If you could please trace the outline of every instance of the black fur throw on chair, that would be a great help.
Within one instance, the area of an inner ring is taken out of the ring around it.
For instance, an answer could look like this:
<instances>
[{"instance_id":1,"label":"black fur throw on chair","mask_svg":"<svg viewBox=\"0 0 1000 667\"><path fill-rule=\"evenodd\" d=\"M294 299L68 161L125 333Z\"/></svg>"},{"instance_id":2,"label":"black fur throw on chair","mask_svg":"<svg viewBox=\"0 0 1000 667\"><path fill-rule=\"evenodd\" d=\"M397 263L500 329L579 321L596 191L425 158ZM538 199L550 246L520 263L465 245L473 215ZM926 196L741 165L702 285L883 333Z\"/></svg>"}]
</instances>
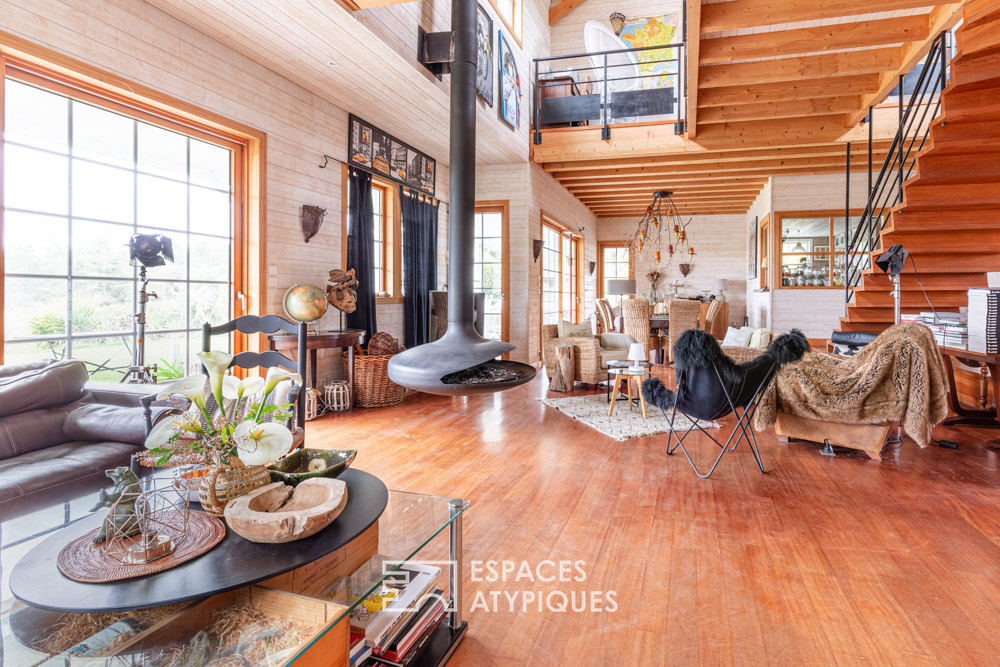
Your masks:
<instances>
[{"instance_id":1,"label":"black fur throw on chair","mask_svg":"<svg viewBox=\"0 0 1000 667\"><path fill-rule=\"evenodd\" d=\"M666 388L658 377L643 382L642 391L646 402L664 410L675 407L692 417L707 420L719 419L732 411L733 406L744 407L757 396L761 388L781 365L799 360L811 347L801 330L795 329L774 339L763 354L750 361L738 364L725 355L718 342L710 333L701 330L691 329L684 332L674 344L674 353L677 383L676 392ZM720 379L725 386L719 386Z\"/></svg>"}]
</instances>

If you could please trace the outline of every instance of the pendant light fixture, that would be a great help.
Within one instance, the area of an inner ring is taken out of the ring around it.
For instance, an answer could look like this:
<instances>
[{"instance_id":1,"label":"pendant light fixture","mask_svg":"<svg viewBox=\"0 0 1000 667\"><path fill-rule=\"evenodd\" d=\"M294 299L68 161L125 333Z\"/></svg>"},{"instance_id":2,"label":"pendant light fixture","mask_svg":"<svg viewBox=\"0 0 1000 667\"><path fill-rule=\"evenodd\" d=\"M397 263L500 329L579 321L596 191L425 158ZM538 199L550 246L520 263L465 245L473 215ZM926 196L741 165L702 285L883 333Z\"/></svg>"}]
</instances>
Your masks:
<instances>
[{"instance_id":1,"label":"pendant light fixture","mask_svg":"<svg viewBox=\"0 0 1000 667\"><path fill-rule=\"evenodd\" d=\"M635 232L626 242L636 258L640 257L648 249L652 246L656 266L659 267L663 258L664 236L666 237L667 265L671 262L675 252L688 252L689 262L693 260L694 252L688 239L687 226L690 222L690 218L686 223L682 221L676 206L671 197L673 192L662 190L653 193L653 199L639 223Z\"/></svg>"}]
</instances>

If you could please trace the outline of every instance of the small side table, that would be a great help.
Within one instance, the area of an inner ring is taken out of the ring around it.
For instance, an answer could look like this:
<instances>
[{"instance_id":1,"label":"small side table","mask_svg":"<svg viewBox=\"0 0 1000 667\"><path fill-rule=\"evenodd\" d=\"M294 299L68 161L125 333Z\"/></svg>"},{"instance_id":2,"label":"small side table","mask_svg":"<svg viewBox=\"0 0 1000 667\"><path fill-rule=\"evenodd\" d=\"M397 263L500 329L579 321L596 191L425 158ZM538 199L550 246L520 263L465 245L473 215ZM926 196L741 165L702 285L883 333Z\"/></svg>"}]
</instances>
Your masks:
<instances>
[{"instance_id":1,"label":"small side table","mask_svg":"<svg viewBox=\"0 0 1000 667\"><path fill-rule=\"evenodd\" d=\"M609 368L609 375L611 376L613 385L612 392L615 396L620 389L623 383L627 391L629 410L631 411L633 407L632 397L632 385L635 384L644 419L647 418L646 404L639 384L642 379L650 377L651 373L649 367L638 366L640 367L616 368ZM614 408L617 400L610 401L609 416L613 416Z\"/></svg>"},{"instance_id":2,"label":"small side table","mask_svg":"<svg viewBox=\"0 0 1000 667\"><path fill-rule=\"evenodd\" d=\"M312 387L318 387L318 374L317 349L338 348L342 347L347 349L349 358L348 365L348 380L351 404L353 409L354 375L354 346L359 345L365 334L365 330L359 329L345 329L340 331L324 331L307 334L307 348L309 355L308 365L312 375ZM297 349L297 336L292 334L272 334L268 336L270 350L276 351ZM307 384L307 378L303 377L303 384Z\"/></svg>"},{"instance_id":3,"label":"small side table","mask_svg":"<svg viewBox=\"0 0 1000 667\"><path fill-rule=\"evenodd\" d=\"M608 371L606 386L607 390L607 398L608 402L612 402L612 376L610 370L614 368L629 368L633 366L635 362L624 360L613 360L608 362L607 361ZM652 369L652 363L645 361L640 361L639 364L642 368ZM614 400L620 400L620 396L616 394L614 396Z\"/></svg>"},{"instance_id":4,"label":"small side table","mask_svg":"<svg viewBox=\"0 0 1000 667\"><path fill-rule=\"evenodd\" d=\"M943 425L963 425L993 428L1000 428L1000 417L998 413L1000 390L1000 354L991 354L946 347L940 347L949 383L948 403L950 410L957 416L945 418ZM995 406L988 409L980 409L968 408L960 403L956 386L952 358L974 361L984 364L989 370L994 393ZM992 449L1000 449L1000 439L988 440L986 445Z\"/></svg>"}]
</instances>

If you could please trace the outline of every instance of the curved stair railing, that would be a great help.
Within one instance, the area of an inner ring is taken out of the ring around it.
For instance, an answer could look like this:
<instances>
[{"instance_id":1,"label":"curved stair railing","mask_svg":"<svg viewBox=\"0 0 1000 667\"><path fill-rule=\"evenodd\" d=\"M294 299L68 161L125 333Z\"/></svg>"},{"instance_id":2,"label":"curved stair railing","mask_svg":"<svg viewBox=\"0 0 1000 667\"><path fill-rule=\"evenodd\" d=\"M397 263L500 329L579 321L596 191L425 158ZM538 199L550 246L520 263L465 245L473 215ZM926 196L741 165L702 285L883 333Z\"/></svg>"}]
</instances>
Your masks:
<instances>
[{"instance_id":1,"label":"curved stair railing","mask_svg":"<svg viewBox=\"0 0 1000 667\"><path fill-rule=\"evenodd\" d=\"M844 270L845 304L851 303L856 287L861 284L864 271L871 267L871 254L880 246L880 236L893 207L903 203L903 184L914 172L917 156L925 145L930 135L932 122L941 112L941 93L947 85L951 55L949 48L950 34L945 30L934 39L904 107L905 90L908 86L903 76L899 76L899 125L891 146L874 182L872 182L872 111L869 107L869 186L868 201L857 226L852 229L850 213L850 143L848 147L847 171L848 193L845 209L845 245Z\"/></svg>"}]
</instances>

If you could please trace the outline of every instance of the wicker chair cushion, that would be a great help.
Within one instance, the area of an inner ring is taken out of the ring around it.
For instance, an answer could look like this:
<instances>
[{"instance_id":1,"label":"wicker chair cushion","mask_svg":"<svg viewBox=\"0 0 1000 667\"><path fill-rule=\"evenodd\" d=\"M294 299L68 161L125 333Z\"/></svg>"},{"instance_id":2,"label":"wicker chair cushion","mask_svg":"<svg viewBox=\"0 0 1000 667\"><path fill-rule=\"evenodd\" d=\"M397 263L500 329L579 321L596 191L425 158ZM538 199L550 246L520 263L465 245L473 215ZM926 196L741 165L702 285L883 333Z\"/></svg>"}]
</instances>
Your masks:
<instances>
[{"instance_id":1,"label":"wicker chair cushion","mask_svg":"<svg viewBox=\"0 0 1000 667\"><path fill-rule=\"evenodd\" d=\"M573 337L594 338L590 322L574 323L564 320L560 320L557 326L558 338Z\"/></svg>"},{"instance_id":2,"label":"wicker chair cushion","mask_svg":"<svg viewBox=\"0 0 1000 667\"><path fill-rule=\"evenodd\" d=\"M630 345L636 341L629 334L614 332L609 332L599 335L601 348L608 350L623 350L627 351Z\"/></svg>"},{"instance_id":3,"label":"wicker chair cushion","mask_svg":"<svg viewBox=\"0 0 1000 667\"><path fill-rule=\"evenodd\" d=\"M600 351L601 367L605 369L608 368L608 361L623 361L628 359L628 349L621 350L619 349L606 349L602 348Z\"/></svg>"}]
</instances>

